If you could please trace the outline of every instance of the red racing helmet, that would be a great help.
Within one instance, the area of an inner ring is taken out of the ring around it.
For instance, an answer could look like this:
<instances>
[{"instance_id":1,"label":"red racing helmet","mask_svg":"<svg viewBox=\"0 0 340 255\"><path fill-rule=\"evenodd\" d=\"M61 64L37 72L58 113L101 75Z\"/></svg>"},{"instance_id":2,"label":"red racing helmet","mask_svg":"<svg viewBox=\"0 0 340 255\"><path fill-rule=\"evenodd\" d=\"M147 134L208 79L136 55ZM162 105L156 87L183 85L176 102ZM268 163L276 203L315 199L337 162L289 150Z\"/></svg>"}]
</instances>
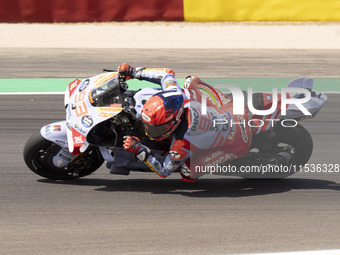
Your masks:
<instances>
[{"instance_id":1,"label":"red racing helmet","mask_svg":"<svg viewBox=\"0 0 340 255\"><path fill-rule=\"evenodd\" d=\"M181 93L176 91L167 91L163 92L160 92L154 95L147 100L142 109L142 121L144 125L145 132L147 136L154 140L162 140L169 137L177 128L181 121L181 117L184 111L184 101L183 97Z\"/></svg>"}]
</instances>

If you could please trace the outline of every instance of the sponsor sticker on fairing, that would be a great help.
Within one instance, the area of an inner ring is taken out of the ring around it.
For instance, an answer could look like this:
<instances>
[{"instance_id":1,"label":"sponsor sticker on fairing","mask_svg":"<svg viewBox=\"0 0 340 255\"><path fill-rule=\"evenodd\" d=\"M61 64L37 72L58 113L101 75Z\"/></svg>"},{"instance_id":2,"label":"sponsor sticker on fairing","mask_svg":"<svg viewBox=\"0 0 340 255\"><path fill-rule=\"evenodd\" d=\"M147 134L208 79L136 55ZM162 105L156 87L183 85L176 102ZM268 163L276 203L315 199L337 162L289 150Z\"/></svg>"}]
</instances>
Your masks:
<instances>
[{"instance_id":1,"label":"sponsor sticker on fairing","mask_svg":"<svg viewBox=\"0 0 340 255\"><path fill-rule=\"evenodd\" d=\"M81 92L85 90L88 86L90 82L90 81L91 80L87 79L83 81L79 88L79 92Z\"/></svg>"},{"instance_id":2,"label":"sponsor sticker on fairing","mask_svg":"<svg viewBox=\"0 0 340 255\"><path fill-rule=\"evenodd\" d=\"M69 88L68 86L69 94L69 98L73 93L76 88L77 88L81 81L78 79L74 80L73 82L69 83Z\"/></svg>"},{"instance_id":3,"label":"sponsor sticker on fairing","mask_svg":"<svg viewBox=\"0 0 340 255\"><path fill-rule=\"evenodd\" d=\"M51 125L47 125L46 127L45 125L45 135L49 135L52 133L50 131Z\"/></svg>"},{"instance_id":4,"label":"sponsor sticker on fairing","mask_svg":"<svg viewBox=\"0 0 340 255\"><path fill-rule=\"evenodd\" d=\"M53 131L61 131L61 125L53 125L52 128Z\"/></svg>"},{"instance_id":5,"label":"sponsor sticker on fairing","mask_svg":"<svg viewBox=\"0 0 340 255\"><path fill-rule=\"evenodd\" d=\"M81 121L83 126L87 128L90 128L93 124L93 120L91 116L92 115L87 115L83 116Z\"/></svg>"}]
</instances>

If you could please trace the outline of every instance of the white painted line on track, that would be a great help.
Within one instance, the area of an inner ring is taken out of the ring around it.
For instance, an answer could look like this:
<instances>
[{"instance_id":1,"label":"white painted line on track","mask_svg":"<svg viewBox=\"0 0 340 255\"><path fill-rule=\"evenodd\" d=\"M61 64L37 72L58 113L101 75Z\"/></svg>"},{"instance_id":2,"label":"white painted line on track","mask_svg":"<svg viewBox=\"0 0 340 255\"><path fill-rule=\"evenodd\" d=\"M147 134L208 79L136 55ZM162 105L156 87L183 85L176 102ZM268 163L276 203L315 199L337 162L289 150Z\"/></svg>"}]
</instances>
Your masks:
<instances>
[{"instance_id":1,"label":"white painted line on track","mask_svg":"<svg viewBox=\"0 0 340 255\"><path fill-rule=\"evenodd\" d=\"M0 92L0 95L62 95L66 92Z\"/></svg>"},{"instance_id":2,"label":"white painted line on track","mask_svg":"<svg viewBox=\"0 0 340 255\"><path fill-rule=\"evenodd\" d=\"M270 253L259 253L245 254L241 254L244 255L340 255L340 250L319 250L315 251L304 251L288 252Z\"/></svg>"}]
</instances>

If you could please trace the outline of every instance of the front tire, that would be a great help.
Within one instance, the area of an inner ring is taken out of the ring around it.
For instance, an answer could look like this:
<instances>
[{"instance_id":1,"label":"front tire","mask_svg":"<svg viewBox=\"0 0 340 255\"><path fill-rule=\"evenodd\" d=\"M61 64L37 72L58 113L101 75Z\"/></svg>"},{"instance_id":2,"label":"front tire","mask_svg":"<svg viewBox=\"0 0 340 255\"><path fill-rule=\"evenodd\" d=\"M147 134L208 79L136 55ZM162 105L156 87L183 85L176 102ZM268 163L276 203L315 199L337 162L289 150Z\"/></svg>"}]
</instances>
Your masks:
<instances>
[{"instance_id":1,"label":"front tire","mask_svg":"<svg viewBox=\"0 0 340 255\"><path fill-rule=\"evenodd\" d=\"M28 139L24 148L23 155L26 165L36 174L49 179L56 180L73 180L90 174L98 169L104 161L98 148L91 146L83 153L79 155L74 159L65 167L59 168L54 165L52 161L53 157L60 151L61 147L58 145L42 137L43 136L39 132Z\"/></svg>"}]
</instances>

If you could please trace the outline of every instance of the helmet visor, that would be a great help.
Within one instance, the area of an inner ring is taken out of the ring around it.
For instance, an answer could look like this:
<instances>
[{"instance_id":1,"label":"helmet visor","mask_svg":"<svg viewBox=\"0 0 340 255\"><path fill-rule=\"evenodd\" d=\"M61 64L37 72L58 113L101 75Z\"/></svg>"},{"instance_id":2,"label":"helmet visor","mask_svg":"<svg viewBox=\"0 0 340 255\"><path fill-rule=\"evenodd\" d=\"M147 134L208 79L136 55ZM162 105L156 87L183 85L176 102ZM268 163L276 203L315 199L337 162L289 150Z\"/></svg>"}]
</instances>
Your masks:
<instances>
[{"instance_id":1,"label":"helmet visor","mask_svg":"<svg viewBox=\"0 0 340 255\"><path fill-rule=\"evenodd\" d=\"M166 123L159 125L155 125L144 122L145 131L149 137L154 138L159 138L163 136L164 135L169 132L174 125L169 123L173 121L174 120L171 120Z\"/></svg>"}]
</instances>

